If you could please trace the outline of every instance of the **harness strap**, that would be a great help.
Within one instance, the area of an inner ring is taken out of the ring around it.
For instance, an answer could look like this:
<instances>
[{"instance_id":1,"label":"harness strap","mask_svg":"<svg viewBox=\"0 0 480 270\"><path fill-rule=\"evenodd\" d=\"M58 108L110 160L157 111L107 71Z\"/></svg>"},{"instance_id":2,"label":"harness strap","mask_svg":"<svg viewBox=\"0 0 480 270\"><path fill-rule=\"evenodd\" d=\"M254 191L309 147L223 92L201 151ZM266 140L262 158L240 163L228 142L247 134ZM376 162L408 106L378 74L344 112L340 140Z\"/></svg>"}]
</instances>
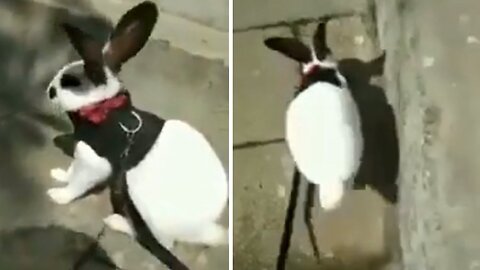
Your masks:
<instances>
[{"instance_id":1,"label":"harness strap","mask_svg":"<svg viewBox=\"0 0 480 270\"><path fill-rule=\"evenodd\" d=\"M126 133L127 140L127 144L124 150L120 156L119 168L118 172L114 178L110 183L111 187L111 202L115 213L122 215L129 219L137 232L136 235L136 240L154 256L171 270L188 270L190 269L169 250L159 243L152 233L136 208L133 202L128 195L125 201L124 194L128 194L128 188L126 176L126 163L131 148L134 142L135 136L143 126L143 120L135 111L131 111L132 115L138 120L138 124L135 128L131 129L127 127L122 123L119 123L120 128Z\"/></svg>"}]
</instances>

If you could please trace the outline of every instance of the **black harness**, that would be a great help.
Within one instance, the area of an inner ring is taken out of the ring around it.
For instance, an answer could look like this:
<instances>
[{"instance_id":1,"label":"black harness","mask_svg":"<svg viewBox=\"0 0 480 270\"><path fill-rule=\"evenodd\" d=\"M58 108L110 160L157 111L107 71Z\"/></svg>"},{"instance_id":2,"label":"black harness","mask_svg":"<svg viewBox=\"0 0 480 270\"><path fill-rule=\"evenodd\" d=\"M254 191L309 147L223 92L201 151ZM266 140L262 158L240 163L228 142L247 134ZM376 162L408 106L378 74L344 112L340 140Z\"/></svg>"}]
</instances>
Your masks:
<instances>
[{"instance_id":1,"label":"black harness","mask_svg":"<svg viewBox=\"0 0 480 270\"><path fill-rule=\"evenodd\" d=\"M136 240L155 257L170 269L175 270L188 270L190 269L171 252L157 241L143 219L129 196L126 175L127 171L137 165L149 151L155 140L159 135L165 121L150 113L139 110L132 106L128 92L123 92L128 98L128 102L110 112L108 116L100 123L95 123L83 117L77 112L72 112L68 114L74 126L74 134L66 134L58 136L54 139L54 143L67 155L72 156L76 142L84 141L94 149L98 155L106 158L112 164L113 172L107 182L110 189L110 199L114 213L121 215L131 222L136 232ZM99 234L103 234L105 226ZM118 147L125 144L124 148Z\"/></svg>"},{"instance_id":2,"label":"black harness","mask_svg":"<svg viewBox=\"0 0 480 270\"><path fill-rule=\"evenodd\" d=\"M175 270L188 270L190 269L171 252L157 241L136 208L128 193L127 179L126 178L127 166L126 162L132 145L133 145L136 133L141 130L143 123L142 118L132 110L132 114L138 119L138 126L133 129L129 129L119 122L120 126L126 134L127 144L120 157L119 169L110 182L110 197L114 213L122 215L130 221L135 229L136 233L136 240L153 255L170 269Z\"/></svg>"}]
</instances>

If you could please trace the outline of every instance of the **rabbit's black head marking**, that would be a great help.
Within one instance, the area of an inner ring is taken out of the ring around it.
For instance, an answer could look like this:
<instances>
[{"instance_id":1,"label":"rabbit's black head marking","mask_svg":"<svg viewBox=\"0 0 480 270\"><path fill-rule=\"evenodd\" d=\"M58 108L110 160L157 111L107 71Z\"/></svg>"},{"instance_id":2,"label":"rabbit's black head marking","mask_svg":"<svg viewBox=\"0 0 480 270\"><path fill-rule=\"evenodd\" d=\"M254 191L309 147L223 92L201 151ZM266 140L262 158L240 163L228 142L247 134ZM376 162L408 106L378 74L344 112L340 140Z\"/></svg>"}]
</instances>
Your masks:
<instances>
[{"instance_id":1,"label":"rabbit's black head marking","mask_svg":"<svg viewBox=\"0 0 480 270\"><path fill-rule=\"evenodd\" d=\"M132 8L123 15L110 35L106 43L98 40L78 27L67 23L61 25L72 45L82 60L67 64L58 72L51 82L48 88L48 96L52 102L59 104L64 111L75 111L83 107L115 96L123 87L117 76L123 64L138 53L146 43L157 21L158 13L156 5L148 0ZM49 89L55 89L54 93Z\"/></svg>"},{"instance_id":2,"label":"rabbit's black head marking","mask_svg":"<svg viewBox=\"0 0 480 270\"><path fill-rule=\"evenodd\" d=\"M274 37L266 39L264 43L267 47L280 53L302 64L302 78L300 84L300 91L317 82L326 82L342 88L346 84L345 80L338 70L336 61L331 60L332 53L326 42L326 22L321 23L319 23L313 37L312 43L310 48L302 42L296 38Z\"/></svg>"}]
</instances>

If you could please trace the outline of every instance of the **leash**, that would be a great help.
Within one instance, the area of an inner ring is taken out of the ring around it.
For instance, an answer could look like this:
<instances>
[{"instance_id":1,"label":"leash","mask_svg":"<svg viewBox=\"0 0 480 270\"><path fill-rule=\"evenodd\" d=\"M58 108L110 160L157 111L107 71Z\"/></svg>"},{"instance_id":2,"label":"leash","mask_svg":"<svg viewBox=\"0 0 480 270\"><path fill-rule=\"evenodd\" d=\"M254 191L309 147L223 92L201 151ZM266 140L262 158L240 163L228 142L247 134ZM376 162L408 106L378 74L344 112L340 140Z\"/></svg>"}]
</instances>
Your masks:
<instances>
[{"instance_id":1,"label":"leash","mask_svg":"<svg viewBox=\"0 0 480 270\"><path fill-rule=\"evenodd\" d=\"M284 223L284 226L281 241L276 263L276 270L285 270L292 236L294 228L293 220L294 221L298 198L301 180L301 174L295 165L294 171L291 191ZM313 250L313 254L316 260L317 264L321 264L321 254L316 239L314 228L312 221L312 209L314 205L314 196L316 188L315 184L307 183L306 192L306 197L304 203L304 222L307 228L309 240Z\"/></svg>"},{"instance_id":2,"label":"leash","mask_svg":"<svg viewBox=\"0 0 480 270\"><path fill-rule=\"evenodd\" d=\"M298 168L295 164L289 201L284 222L284 226L280 245L276 263L276 270L285 270L293 232L295 214L301 181L301 174ZM307 228L309 240L312 247L314 257L315 257L317 264L321 264L321 254L316 239L314 227L312 221L312 209L314 206L314 197L316 186L311 183L307 183L306 191L306 195L303 212L304 216L303 220ZM302 86L305 82L307 76L302 75L300 84L292 97L296 98L301 92ZM314 71L315 66L306 67L306 70L300 71L301 75L305 72L309 73Z\"/></svg>"},{"instance_id":3,"label":"leash","mask_svg":"<svg viewBox=\"0 0 480 270\"><path fill-rule=\"evenodd\" d=\"M295 167L294 174L293 176L292 187L290 195L289 202L287 209L282 236L279 253L277 259L276 270L285 270L287 258L288 258L288 252L290 247L292 232L293 234L293 223L299 190L300 182L301 175L296 166Z\"/></svg>"},{"instance_id":4,"label":"leash","mask_svg":"<svg viewBox=\"0 0 480 270\"><path fill-rule=\"evenodd\" d=\"M321 264L321 254L317 243L316 238L314 227L312 220L312 209L315 205L315 201L314 197L316 189L316 185L312 183L307 183L306 198L304 204L304 223L306 224L309 237L311 246L313 250L313 254L316 258L317 264Z\"/></svg>"},{"instance_id":5,"label":"leash","mask_svg":"<svg viewBox=\"0 0 480 270\"><path fill-rule=\"evenodd\" d=\"M143 120L138 114L138 113L132 110L131 113L139 123L135 128L131 129L126 126L123 123L119 123L120 128L125 132L127 140L127 144L120 156L119 169L115 179L112 179L111 184L111 200L114 212L123 215L132 222L136 232L136 239L140 245L149 251L154 256L171 270L189 270L189 268L182 262L169 250L159 243L154 236L139 213L130 197L126 196L126 202L123 195L128 193L128 189L126 177L126 164L131 148L134 143L135 136L139 132L143 125Z\"/></svg>"}]
</instances>

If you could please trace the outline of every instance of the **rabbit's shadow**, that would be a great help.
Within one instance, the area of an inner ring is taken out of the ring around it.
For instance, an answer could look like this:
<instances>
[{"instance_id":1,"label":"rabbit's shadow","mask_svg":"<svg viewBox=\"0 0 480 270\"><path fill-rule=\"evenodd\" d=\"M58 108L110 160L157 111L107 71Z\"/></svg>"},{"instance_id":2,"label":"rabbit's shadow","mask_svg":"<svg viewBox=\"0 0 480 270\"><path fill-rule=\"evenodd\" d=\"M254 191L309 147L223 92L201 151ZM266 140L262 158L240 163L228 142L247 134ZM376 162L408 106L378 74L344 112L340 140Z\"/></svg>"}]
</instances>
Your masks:
<instances>
[{"instance_id":1,"label":"rabbit's shadow","mask_svg":"<svg viewBox=\"0 0 480 270\"><path fill-rule=\"evenodd\" d=\"M365 62L358 59L344 59L340 61L339 66L341 71L346 76L354 98L358 106L362 124L362 131L364 138L364 150L361 164L355 180L354 188L361 189L367 185L381 194L387 200L392 203L396 203L398 190L396 182L398 174L399 150L395 119L393 110L387 100L384 90L371 82L372 78L383 75L383 69L385 58L385 52L381 56L368 62Z\"/></svg>"}]
</instances>

